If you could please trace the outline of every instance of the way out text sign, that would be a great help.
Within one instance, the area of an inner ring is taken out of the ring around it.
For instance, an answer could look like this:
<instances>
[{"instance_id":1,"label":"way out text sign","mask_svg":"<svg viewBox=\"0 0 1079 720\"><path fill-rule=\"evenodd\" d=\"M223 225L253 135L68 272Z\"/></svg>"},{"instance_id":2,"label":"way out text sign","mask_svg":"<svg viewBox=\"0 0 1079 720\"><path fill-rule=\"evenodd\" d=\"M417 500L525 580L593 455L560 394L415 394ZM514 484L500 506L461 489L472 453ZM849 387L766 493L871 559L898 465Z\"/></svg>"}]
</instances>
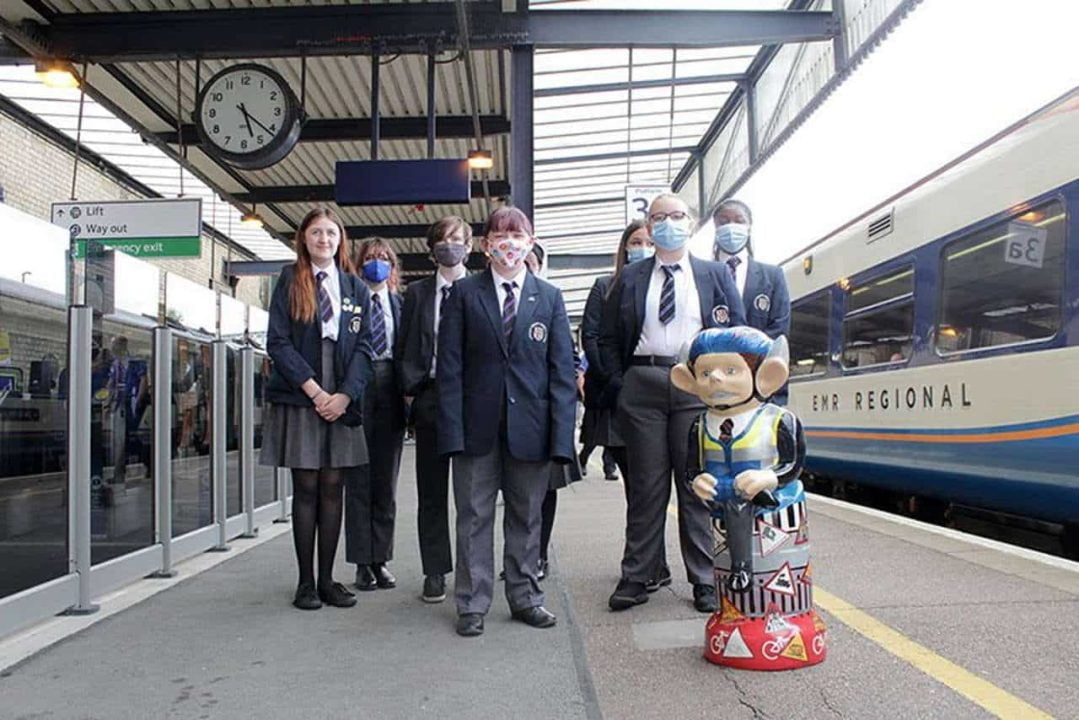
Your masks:
<instances>
[{"instance_id":1,"label":"way out text sign","mask_svg":"<svg viewBox=\"0 0 1079 720\"><path fill-rule=\"evenodd\" d=\"M136 257L198 257L201 253L201 199L167 199L123 202L66 202L52 204L52 223L68 229L78 257L85 256L89 243L99 243L106 248L117 249Z\"/></svg>"}]
</instances>

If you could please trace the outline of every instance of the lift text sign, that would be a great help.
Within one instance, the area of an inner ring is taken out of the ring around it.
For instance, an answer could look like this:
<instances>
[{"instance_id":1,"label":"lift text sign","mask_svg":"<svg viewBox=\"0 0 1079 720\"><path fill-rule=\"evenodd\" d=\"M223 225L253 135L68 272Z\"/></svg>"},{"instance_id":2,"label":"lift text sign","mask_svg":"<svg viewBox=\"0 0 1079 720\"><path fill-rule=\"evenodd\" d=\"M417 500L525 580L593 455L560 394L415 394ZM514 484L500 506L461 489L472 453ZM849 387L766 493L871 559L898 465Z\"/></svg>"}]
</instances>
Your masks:
<instances>
[{"instance_id":1,"label":"lift text sign","mask_svg":"<svg viewBox=\"0 0 1079 720\"><path fill-rule=\"evenodd\" d=\"M198 257L201 253L201 199L172 199L125 202L75 202L53 203L51 223L68 229L78 257L85 256L88 243L97 242L107 248L117 249L135 257Z\"/></svg>"}]
</instances>

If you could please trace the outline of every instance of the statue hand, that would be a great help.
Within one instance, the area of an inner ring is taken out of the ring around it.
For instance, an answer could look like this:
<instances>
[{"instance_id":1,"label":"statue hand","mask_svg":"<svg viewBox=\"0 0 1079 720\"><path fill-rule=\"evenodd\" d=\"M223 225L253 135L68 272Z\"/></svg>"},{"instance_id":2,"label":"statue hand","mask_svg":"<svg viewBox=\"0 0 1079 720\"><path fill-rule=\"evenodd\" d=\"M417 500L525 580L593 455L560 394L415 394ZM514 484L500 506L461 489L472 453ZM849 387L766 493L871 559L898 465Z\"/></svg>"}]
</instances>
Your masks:
<instances>
[{"instance_id":1,"label":"statue hand","mask_svg":"<svg viewBox=\"0 0 1079 720\"><path fill-rule=\"evenodd\" d=\"M779 483L775 474L772 470L746 470L736 476L734 485L738 495L747 500L752 500L758 493L775 489Z\"/></svg>"},{"instance_id":2,"label":"statue hand","mask_svg":"<svg viewBox=\"0 0 1079 720\"><path fill-rule=\"evenodd\" d=\"M714 499L717 482L716 478L708 473L701 473L695 477L692 483L692 488L695 494L702 500L708 502Z\"/></svg>"}]
</instances>

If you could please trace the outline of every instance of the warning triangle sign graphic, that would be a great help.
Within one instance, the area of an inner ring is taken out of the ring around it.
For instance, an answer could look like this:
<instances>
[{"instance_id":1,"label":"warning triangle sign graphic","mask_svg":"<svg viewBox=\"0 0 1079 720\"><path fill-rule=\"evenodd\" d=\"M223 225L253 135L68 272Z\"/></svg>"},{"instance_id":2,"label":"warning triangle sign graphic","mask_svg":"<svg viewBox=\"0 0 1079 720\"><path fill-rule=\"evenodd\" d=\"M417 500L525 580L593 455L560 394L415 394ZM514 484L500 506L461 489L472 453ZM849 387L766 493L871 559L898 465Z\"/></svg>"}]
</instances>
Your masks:
<instances>
[{"instance_id":1,"label":"warning triangle sign graphic","mask_svg":"<svg viewBox=\"0 0 1079 720\"><path fill-rule=\"evenodd\" d=\"M789 563L785 563L764 585L764 588L772 592L790 596L795 596L794 582L792 572Z\"/></svg>"},{"instance_id":2,"label":"warning triangle sign graphic","mask_svg":"<svg viewBox=\"0 0 1079 720\"><path fill-rule=\"evenodd\" d=\"M723 657L738 658L753 658L753 655L743 639L740 628L736 628L727 641L722 654Z\"/></svg>"},{"instance_id":3,"label":"warning triangle sign graphic","mask_svg":"<svg viewBox=\"0 0 1079 720\"><path fill-rule=\"evenodd\" d=\"M827 628L824 622L815 611L813 614L813 620L814 628L817 632L821 632L826 631Z\"/></svg>"},{"instance_id":4,"label":"warning triangle sign graphic","mask_svg":"<svg viewBox=\"0 0 1079 720\"><path fill-rule=\"evenodd\" d=\"M800 633L794 635L793 639L789 642L784 650L780 654L781 656L805 662L808 658L804 642Z\"/></svg>"},{"instance_id":5,"label":"warning triangle sign graphic","mask_svg":"<svg viewBox=\"0 0 1079 720\"><path fill-rule=\"evenodd\" d=\"M733 604L725 595L721 600L721 605L720 622L727 623L738 621L746 618Z\"/></svg>"},{"instance_id":6,"label":"warning triangle sign graphic","mask_svg":"<svg viewBox=\"0 0 1079 720\"><path fill-rule=\"evenodd\" d=\"M793 536L768 523L760 519L759 524L760 550L762 557L767 556L774 552L790 540Z\"/></svg>"},{"instance_id":7,"label":"warning triangle sign graphic","mask_svg":"<svg viewBox=\"0 0 1079 720\"><path fill-rule=\"evenodd\" d=\"M765 628L765 633L775 636L784 636L793 634L797 632L797 627L784 619L774 604L769 607Z\"/></svg>"}]
</instances>

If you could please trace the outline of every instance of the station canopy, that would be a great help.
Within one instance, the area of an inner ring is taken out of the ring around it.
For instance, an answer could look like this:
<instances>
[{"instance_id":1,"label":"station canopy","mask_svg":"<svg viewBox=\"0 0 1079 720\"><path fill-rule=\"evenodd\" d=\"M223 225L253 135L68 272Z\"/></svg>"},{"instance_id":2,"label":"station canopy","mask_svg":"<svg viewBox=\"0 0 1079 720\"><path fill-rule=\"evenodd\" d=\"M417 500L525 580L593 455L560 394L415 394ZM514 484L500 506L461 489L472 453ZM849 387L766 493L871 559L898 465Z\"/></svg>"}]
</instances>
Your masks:
<instances>
[{"instance_id":1,"label":"station canopy","mask_svg":"<svg viewBox=\"0 0 1079 720\"><path fill-rule=\"evenodd\" d=\"M430 270L423 236L430 223L447 214L461 215L478 230L490 209L509 201L531 213L551 259L551 278L565 290L571 315L578 315L593 277L611 266L611 254L626 221L626 185L669 185L701 213L742 184L918 0L715 0L672 0L661 5L629 0L485 0L411 3L301 0L8 0L0 8L0 62L11 65L60 60L84 76L87 98L80 137L87 147L163 196L177 195L183 166L186 194L203 194L214 214L206 219L227 235L233 212L257 212L265 222L265 234L231 227L235 240L266 260L287 255L297 224L310 207L326 204L339 212L354 239L375 235L392 240L407 276ZM235 168L205 151L191 121L198 90L216 71L241 62L257 62L277 70L302 100L307 119L295 148L275 165L257 171ZM472 173L472 199L468 203L336 207L333 170L338 160L464 158L478 148L492 152L493 168ZM79 91L53 96L30 86L26 69L2 68L0 95L74 137ZM435 115L433 143L429 135L428 114Z\"/></svg>"}]
</instances>

